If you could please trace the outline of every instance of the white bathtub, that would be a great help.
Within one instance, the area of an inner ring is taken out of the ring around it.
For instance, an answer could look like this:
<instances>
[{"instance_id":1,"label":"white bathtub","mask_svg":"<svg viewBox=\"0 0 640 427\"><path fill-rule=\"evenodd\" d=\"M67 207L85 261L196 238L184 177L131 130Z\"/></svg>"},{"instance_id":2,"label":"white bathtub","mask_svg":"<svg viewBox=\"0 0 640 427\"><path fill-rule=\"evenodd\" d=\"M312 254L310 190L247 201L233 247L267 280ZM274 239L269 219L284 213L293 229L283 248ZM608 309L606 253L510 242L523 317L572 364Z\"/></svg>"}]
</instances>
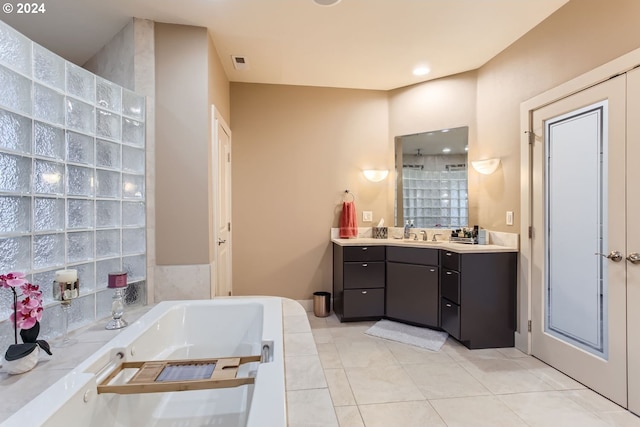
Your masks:
<instances>
[{"instance_id":1,"label":"white bathtub","mask_svg":"<svg viewBox=\"0 0 640 427\"><path fill-rule=\"evenodd\" d=\"M11 427L81 427L178 426L182 427L213 426L286 427L286 413L281 299L272 297L256 298L228 298L200 301L163 302L159 304L109 342L80 365L7 420L2 426ZM269 362L242 365L237 376L255 376L255 384L225 389L124 395L112 394L97 394L96 386L116 359L115 354L122 351L125 361L259 355L263 350L263 343L268 343L270 350Z\"/></svg>"}]
</instances>

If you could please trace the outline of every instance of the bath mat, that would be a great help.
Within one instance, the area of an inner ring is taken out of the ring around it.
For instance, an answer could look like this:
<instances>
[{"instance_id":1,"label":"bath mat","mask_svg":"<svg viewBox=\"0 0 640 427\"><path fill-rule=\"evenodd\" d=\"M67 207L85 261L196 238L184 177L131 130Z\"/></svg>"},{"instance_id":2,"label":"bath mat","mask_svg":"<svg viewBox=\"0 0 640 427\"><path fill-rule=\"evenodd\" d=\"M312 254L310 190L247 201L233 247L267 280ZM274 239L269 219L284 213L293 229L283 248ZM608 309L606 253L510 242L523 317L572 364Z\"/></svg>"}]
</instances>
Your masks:
<instances>
[{"instance_id":1,"label":"bath mat","mask_svg":"<svg viewBox=\"0 0 640 427\"><path fill-rule=\"evenodd\" d=\"M442 346L445 342L448 336L447 332L433 330L428 328L418 327L404 324L387 320L379 320L372 327L365 331L365 334L411 345L427 349L433 351L439 351Z\"/></svg>"}]
</instances>

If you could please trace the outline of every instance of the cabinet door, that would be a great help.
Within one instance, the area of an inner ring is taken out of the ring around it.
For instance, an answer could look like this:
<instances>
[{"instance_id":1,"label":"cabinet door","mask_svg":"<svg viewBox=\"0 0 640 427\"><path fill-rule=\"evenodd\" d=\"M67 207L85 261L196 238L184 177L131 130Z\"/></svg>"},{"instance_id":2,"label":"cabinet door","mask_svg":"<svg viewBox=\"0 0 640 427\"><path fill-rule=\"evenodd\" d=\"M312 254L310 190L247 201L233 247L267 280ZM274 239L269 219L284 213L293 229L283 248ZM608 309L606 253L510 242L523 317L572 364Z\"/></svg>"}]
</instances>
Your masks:
<instances>
[{"instance_id":1,"label":"cabinet door","mask_svg":"<svg viewBox=\"0 0 640 427\"><path fill-rule=\"evenodd\" d=\"M437 327L439 322L438 267L434 266L429 266L388 262L387 266L386 309L386 316L394 319L413 323L421 325Z\"/></svg>"},{"instance_id":2,"label":"cabinet door","mask_svg":"<svg viewBox=\"0 0 640 427\"><path fill-rule=\"evenodd\" d=\"M370 318L381 318L384 314L384 289L378 289L369 289L347 290L344 291L344 317L349 319Z\"/></svg>"},{"instance_id":3,"label":"cabinet door","mask_svg":"<svg viewBox=\"0 0 640 427\"><path fill-rule=\"evenodd\" d=\"M385 284L385 262L344 262L344 289L375 288L384 288Z\"/></svg>"}]
</instances>

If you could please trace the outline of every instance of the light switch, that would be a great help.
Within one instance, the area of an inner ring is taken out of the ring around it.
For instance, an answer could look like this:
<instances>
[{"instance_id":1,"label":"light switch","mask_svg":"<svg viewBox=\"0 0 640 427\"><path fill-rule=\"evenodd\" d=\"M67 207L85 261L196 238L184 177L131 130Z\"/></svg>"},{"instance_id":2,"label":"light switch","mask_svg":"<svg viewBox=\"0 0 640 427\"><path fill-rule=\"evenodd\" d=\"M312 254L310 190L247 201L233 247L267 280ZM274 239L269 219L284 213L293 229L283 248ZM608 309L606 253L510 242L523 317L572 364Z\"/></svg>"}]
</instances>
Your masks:
<instances>
[{"instance_id":1,"label":"light switch","mask_svg":"<svg viewBox=\"0 0 640 427\"><path fill-rule=\"evenodd\" d=\"M373 212L371 211L363 211L363 222L372 222L373 218Z\"/></svg>"},{"instance_id":2,"label":"light switch","mask_svg":"<svg viewBox=\"0 0 640 427\"><path fill-rule=\"evenodd\" d=\"M513 225L513 211L507 211L506 214L506 225Z\"/></svg>"}]
</instances>

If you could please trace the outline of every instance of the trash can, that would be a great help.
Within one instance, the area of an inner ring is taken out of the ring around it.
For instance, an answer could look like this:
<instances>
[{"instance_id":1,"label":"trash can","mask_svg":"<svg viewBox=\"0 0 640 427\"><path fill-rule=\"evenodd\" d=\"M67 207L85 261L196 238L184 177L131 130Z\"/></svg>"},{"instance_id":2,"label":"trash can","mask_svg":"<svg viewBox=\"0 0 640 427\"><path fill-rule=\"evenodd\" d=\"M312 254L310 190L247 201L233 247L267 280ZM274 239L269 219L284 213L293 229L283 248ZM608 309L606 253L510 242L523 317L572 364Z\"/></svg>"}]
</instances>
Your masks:
<instances>
[{"instance_id":1,"label":"trash can","mask_svg":"<svg viewBox=\"0 0 640 427\"><path fill-rule=\"evenodd\" d=\"M330 307L331 293L327 292L314 292L313 304L314 314L317 317L325 317L329 316L330 312Z\"/></svg>"}]
</instances>

